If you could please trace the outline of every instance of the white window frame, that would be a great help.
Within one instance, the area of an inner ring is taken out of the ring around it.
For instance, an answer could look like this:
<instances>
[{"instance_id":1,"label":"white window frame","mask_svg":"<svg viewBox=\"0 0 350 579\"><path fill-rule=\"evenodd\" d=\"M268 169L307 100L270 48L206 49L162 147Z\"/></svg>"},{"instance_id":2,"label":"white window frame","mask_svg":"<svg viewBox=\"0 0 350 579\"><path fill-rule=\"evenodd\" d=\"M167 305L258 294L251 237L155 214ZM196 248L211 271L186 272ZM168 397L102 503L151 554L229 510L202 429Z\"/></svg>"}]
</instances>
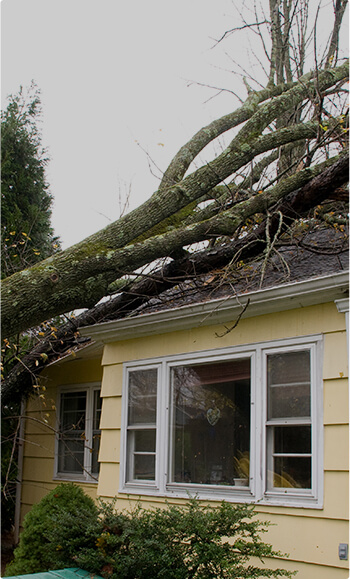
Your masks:
<instances>
[{"instance_id":1,"label":"white window frame","mask_svg":"<svg viewBox=\"0 0 350 579\"><path fill-rule=\"evenodd\" d=\"M120 479L119 493L184 498L195 495L202 499L225 500L236 502L245 502L286 506L322 508L323 494L323 387L322 374L323 340L321 335L316 335L240 346L130 362L124 364L122 407ZM190 364L211 363L251 357L251 423L250 446L250 476L249 487L231 487L219 485L206 485L169 482L171 455L171 396L170 371L172 367ZM267 393L266 362L268 354L305 350L310 348L311 400L312 445L312 489L279 489L267 490L266 466L267 462ZM130 370L158 368L157 411L156 472L154 481L126 481L127 437L128 393L128 374Z\"/></svg>"},{"instance_id":2,"label":"white window frame","mask_svg":"<svg viewBox=\"0 0 350 579\"><path fill-rule=\"evenodd\" d=\"M263 376L265 380L264 390L263 411L265 425L263 436L263 462L265 466L263 479L264 495L264 502L285 505L291 501L297 503L301 506L322 506L323 488L323 388L322 371L323 343L320 337L312 341L300 339L290 342L286 345L273 345L262 349L263 361ZM268 420L267 411L267 357L271 354L302 351L308 349L310 352L310 419L296 418ZM311 424L311 489L288 488L272 489L267 489L267 470L272 457L268 457L269 451L268 428L274 425L306 425Z\"/></svg>"},{"instance_id":3,"label":"white window frame","mask_svg":"<svg viewBox=\"0 0 350 579\"><path fill-rule=\"evenodd\" d=\"M54 479L59 480L66 480L80 482L98 483L98 473L91 473L92 459L92 455L91 451L93 439L93 424L94 418L93 414L94 406L94 397L96 391L101 391L101 383L95 381L94 383L76 384L62 386L58 388L56 410L56 431L54 471ZM84 452L84 463L82 473L67 473L59 471L59 443L60 427L61 405L61 395L65 393L72 393L86 391L85 437Z\"/></svg>"},{"instance_id":4,"label":"white window frame","mask_svg":"<svg viewBox=\"0 0 350 579\"><path fill-rule=\"evenodd\" d=\"M124 375L123 382L125 389L123 395L123 409L122 413L123 419L123 430L124 435L122 439L127 446L127 433L130 432L134 432L139 428L135 426L129 427L128 422L129 375L134 371L150 370L154 369L157 370L157 397L156 420L155 426L156 432L155 470L155 481L146 480L144 481L134 480L126 482L127 472L127 449L126 445L124 450L125 464L123 461L123 478L125 482L125 488L130 488L132 490L135 486L139 487L141 486L147 489L159 489L158 481L159 475L159 461L160 443L158 433L160 429L161 401L161 395L160 388L161 378L160 374L161 364L137 364L124 367ZM141 424L140 428L145 428L145 425Z\"/></svg>"}]
</instances>

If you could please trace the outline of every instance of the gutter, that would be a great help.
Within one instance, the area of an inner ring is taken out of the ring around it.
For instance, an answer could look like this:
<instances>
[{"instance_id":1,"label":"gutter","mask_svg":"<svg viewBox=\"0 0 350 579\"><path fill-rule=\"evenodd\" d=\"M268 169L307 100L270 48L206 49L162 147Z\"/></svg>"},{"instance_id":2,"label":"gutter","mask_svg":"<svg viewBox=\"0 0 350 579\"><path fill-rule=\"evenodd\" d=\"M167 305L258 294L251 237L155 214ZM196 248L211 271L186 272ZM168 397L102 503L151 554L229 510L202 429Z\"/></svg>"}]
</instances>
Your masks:
<instances>
[{"instance_id":1,"label":"gutter","mask_svg":"<svg viewBox=\"0 0 350 579\"><path fill-rule=\"evenodd\" d=\"M174 308L84 327L79 330L82 336L87 336L98 342L107 343L156 334L161 334L203 326L218 324L237 318L246 306L245 318L268 314L278 311L282 311L344 299L348 296L349 280L349 271L334 274L291 283L219 299Z\"/></svg>"}]
</instances>

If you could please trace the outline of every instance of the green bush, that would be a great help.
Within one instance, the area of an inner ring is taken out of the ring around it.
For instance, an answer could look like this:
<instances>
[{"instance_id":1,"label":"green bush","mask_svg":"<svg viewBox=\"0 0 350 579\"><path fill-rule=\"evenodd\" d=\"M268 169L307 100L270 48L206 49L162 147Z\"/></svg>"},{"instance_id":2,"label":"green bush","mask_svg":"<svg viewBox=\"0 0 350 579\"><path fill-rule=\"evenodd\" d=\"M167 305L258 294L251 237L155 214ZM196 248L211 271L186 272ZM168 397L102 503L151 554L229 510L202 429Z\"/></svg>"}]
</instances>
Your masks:
<instances>
[{"instance_id":1,"label":"green bush","mask_svg":"<svg viewBox=\"0 0 350 579\"><path fill-rule=\"evenodd\" d=\"M51 569L59 569L71 565L77 550L84 547L95 539L90 533L98 516L98 508L92 499L86 495L80 487L71 483L59 485L44 497L40 502L33 506L31 510L25 517L19 544L14 553L14 560L7 566L5 576L45 571Z\"/></svg>"},{"instance_id":2,"label":"green bush","mask_svg":"<svg viewBox=\"0 0 350 579\"><path fill-rule=\"evenodd\" d=\"M31 510L25 518L24 527L19 546L15 552L15 560L7 569L7 575L42 571L70 566L77 566L108 579L193 579L275 577L289 577L293 574L282 569L274 570L253 566L251 557L269 558L281 555L261 540L260 535L267 530L268 524L255 520L253 508L246 505L233 505L224 501L217 507L204 506L197 499L188 499L185 506L177 506L166 504L163 508L145 509L139 504L131 511L116 512L115 501L108 503L100 501L97 507L78 487L72 484L63 484L56 488Z\"/></svg>"},{"instance_id":3,"label":"green bush","mask_svg":"<svg viewBox=\"0 0 350 579\"><path fill-rule=\"evenodd\" d=\"M268 523L253 520L254 514L252 507L245 505L233 505L224 501L217 507L203 506L195 499L189 499L185 506L172 506L167 504L165 508L144 509L139 505L131 512L115 513L113 504L100 503L100 513L103 532L96 538L96 547L84 548L80 550L76 558L77 565L85 569L99 574L109 579L193 579L275 577L289 577L293 574L281 569L276 570L255 567L250 561L250 557L274 557L282 554L273 550L271 546L261 541L260 534L267 530Z\"/></svg>"},{"instance_id":4,"label":"green bush","mask_svg":"<svg viewBox=\"0 0 350 579\"><path fill-rule=\"evenodd\" d=\"M75 561L79 567L101 575L107 579L193 579L273 577L289 577L294 574L281 569L274 570L264 567L256 567L251 562L251 557L274 557L282 555L260 539L260 535L268 530L269 523L263 523L255 519L253 507L246 505L233 505L224 501L217 507L204 506L196 499L189 499L183 507L166 504L163 508L145 509L139 504L131 511L119 512L115 510L115 503L99 503L101 531L96 538L96 545L80 549Z\"/></svg>"}]
</instances>

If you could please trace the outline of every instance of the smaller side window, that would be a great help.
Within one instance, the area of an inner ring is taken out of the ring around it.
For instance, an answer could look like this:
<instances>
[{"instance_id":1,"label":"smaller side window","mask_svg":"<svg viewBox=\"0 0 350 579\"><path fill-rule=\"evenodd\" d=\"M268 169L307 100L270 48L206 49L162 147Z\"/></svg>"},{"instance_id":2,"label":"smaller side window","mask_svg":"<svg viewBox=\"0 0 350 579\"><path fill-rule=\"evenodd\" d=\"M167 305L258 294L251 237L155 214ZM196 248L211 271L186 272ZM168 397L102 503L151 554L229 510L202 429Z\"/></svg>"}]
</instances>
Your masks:
<instances>
[{"instance_id":1,"label":"smaller side window","mask_svg":"<svg viewBox=\"0 0 350 579\"><path fill-rule=\"evenodd\" d=\"M95 387L87 387L74 390L65 390L61 392L59 402L59 418L57 452L57 475L72 479L96 477L99 471L98 458L100 439L100 426L101 403L100 390Z\"/></svg>"},{"instance_id":2,"label":"smaller side window","mask_svg":"<svg viewBox=\"0 0 350 579\"><path fill-rule=\"evenodd\" d=\"M269 354L267 358L267 490L312 489L312 435L311 412L311 376L310 349Z\"/></svg>"},{"instance_id":3,"label":"smaller side window","mask_svg":"<svg viewBox=\"0 0 350 579\"><path fill-rule=\"evenodd\" d=\"M134 370L129 372L128 385L128 406L127 441L126 482L141 481L155 481L156 475L156 439L157 417L157 368Z\"/></svg>"}]
</instances>

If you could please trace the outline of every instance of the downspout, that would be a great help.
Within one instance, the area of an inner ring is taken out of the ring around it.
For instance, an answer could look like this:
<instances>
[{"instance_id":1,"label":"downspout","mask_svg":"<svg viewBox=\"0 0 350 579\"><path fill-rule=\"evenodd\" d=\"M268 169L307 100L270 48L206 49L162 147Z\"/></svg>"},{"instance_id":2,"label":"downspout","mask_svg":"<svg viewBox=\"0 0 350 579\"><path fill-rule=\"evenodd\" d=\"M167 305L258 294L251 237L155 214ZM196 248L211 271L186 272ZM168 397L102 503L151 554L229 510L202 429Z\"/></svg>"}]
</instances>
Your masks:
<instances>
[{"instance_id":1,"label":"downspout","mask_svg":"<svg viewBox=\"0 0 350 579\"><path fill-rule=\"evenodd\" d=\"M17 481L16 492L15 509L14 532L14 538L15 544L18 544L19 540L20 519L21 509L22 482L23 474L23 467L24 435L25 423L24 416L26 408L26 402L22 400L21 404L20 415L19 419L20 423L18 434L18 464Z\"/></svg>"}]
</instances>

